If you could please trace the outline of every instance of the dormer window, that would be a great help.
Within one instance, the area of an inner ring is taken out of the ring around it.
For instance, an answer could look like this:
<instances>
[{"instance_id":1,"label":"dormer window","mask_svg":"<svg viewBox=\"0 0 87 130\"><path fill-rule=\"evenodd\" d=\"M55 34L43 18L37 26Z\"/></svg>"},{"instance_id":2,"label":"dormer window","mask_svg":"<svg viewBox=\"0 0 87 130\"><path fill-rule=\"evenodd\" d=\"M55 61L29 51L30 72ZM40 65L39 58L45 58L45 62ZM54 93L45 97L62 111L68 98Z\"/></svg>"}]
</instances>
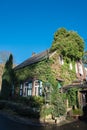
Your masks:
<instances>
[{"instance_id":1,"label":"dormer window","mask_svg":"<svg viewBox=\"0 0 87 130\"><path fill-rule=\"evenodd\" d=\"M61 54L59 57L59 62L62 66L64 64L63 57Z\"/></svg>"}]
</instances>

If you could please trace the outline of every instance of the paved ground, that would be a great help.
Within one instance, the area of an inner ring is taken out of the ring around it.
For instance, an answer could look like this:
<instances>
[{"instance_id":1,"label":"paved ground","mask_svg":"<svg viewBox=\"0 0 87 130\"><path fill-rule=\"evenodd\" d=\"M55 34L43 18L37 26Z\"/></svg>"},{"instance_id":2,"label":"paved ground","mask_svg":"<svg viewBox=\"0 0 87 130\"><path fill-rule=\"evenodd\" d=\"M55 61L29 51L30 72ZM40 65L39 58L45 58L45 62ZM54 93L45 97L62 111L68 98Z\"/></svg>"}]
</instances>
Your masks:
<instances>
[{"instance_id":1,"label":"paved ground","mask_svg":"<svg viewBox=\"0 0 87 130\"><path fill-rule=\"evenodd\" d=\"M6 117L8 119L15 121L15 122L27 125L40 126L44 126L46 125L42 122L41 124L38 120L32 119L21 117L17 115L10 114L7 112L0 111L0 116Z\"/></svg>"},{"instance_id":2,"label":"paved ground","mask_svg":"<svg viewBox=\"0 0 87 130\"><path fill-rule=\"evenodd\" d=\"M40 123L36 123L28 119L22 118L16 116L12 116L8 114L0 112L0 130L37 130L35 129L40 130L87 130L87 118L85 119L78 120L64 125L59 126L52 124L54 125L48 125L48 126Z\"/></svg>"}]
</instances>

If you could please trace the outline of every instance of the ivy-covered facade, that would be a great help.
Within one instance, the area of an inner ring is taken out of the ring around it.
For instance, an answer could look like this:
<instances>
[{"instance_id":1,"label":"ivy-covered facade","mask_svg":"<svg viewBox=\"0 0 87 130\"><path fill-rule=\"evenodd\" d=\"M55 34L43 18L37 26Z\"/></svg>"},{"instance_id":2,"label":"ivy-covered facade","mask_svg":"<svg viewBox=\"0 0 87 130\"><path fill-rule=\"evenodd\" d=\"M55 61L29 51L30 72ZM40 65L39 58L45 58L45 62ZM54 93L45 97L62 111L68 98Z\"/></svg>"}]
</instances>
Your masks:
<instances>
[{"instance_id":1,"label":"ivy-covered facade","mask_svg":"<svg viewBox=\"0 0 87 130\"><path fill-rule=\"evenodd\" d=\"M48 82L52 85L50 86L55 86L57 85L61 90L61 87L67 85L71 84L73 80L79 79L83 80L85 77L84 69L81 62L80 61L76 62L75 61L68 63L64 60L64 57L59 54L58 51L50 52L50 50L46 50L46 51L34 55L25 61L14 68L17 77L19 82L18 86L19 88L19 92L20 96L35 96L42 95L43 89L45 85L46 82Z\"/></svg>"},{"instance_id":2,"label":"ivy-covered facade","mask_svg":"<svg viewBox=\"0 0 87 130\"><path fill-rule=\"evenodd\" d=\"M50 71L48 65L47 67L48 62L47 64L49 58L48 53L48 51L45 51L41 53L36 55L36 54L31 57L27 60L22 63L23 64L18 65L15 69L19 82L20 94L22 96L32 96L30 95L35 96L42 95L43 88L42 85L47 79L47 73L49 72L45 72L47 71L45 70Z\"/></svg>"},{"instance_id":3,"label":"ivy-covered facade","mask_svg":"<svg viewBox=\"0 0 87 130\"><path fill-rule=\"evenodd\" d=\"M61 91L62 92L64 88L68 89L72 87L77 87L78 89L81 85L82 88L82 83L86 80L86 76L83 64L81 60L84 53L84 41L76 32L72 31L67 31L66 29L62 28L58 29L54 35L54 39L52 45L49 50L47 50L38 54L35 54L25 61L14 68L15 72L16 72L16 76L18 80L18 84L16 86L17 91L20 96L34 96L43 95L43 91L46 90L46 83L50 83L50 87L54 87L57 86ZM80 89L77 90L79 90L81 99L84 94L84 93L80 91ZM52 90L51 88L50 90Z\"/></svg>"}]
</instances>

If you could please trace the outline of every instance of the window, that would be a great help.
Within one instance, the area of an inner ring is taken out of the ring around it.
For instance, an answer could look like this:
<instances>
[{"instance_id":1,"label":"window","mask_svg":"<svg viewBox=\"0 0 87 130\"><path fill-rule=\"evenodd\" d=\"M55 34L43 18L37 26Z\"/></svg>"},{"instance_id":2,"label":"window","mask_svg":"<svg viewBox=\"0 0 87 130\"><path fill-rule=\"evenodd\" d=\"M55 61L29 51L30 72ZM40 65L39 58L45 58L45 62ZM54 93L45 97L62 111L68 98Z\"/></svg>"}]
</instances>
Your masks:
<instances>
[{"instance_id":1,"label":"window","mask_svg":"<svg viewBox=\"0 0 87 130\"><path fill-rule=\"evenodd\" d=\"M59 56L59 62L62 66L64 64L63 57L61 56Z\"/></svg>"},{"instance_id":2,"label":"window","mask_svg":"<svg viewBox=\"0 0 87 130\"><path fill-rule=\"evenodd\" d=\"M38 96L39 94L39 86L40 88L39 84L39 80L35 80L35 95Z\"/></svg>"},{"instance_id":3,"label":"window","mask_svg":"<svg viewBox=\"0 0 87 130\"><path fill-rule=\"evenodd\" d=\"M38 80L35 80L35 94L36 96L41 95L42 95L42 81Z\"/></svg>"},{"instance_id":4,"label":"window","mask_svg":"<svg viewBox=\"0 0 87 130\"><path fill-rule=\"evenodd\" d=\"M38 96L38 87L35 87L35 96Z\"/></svg>"},{"instance_id":5,"label":"window","mask_svg":"<svg viewBox=\"0 0 87 130\"><path fill-rule=\"evenodd\" d=\"M24 95L23 94L23 88L21 83L20 88L20 96Z\"/></svg>"},{"instance_id":6,"label":"window","mask_svg":"<svg viewBox=\"0 0 87 130\"><path fill-rule=\"evenodd\" d=\"M42 93L42 81L39 81L39 94L41 97Z\"/></svg>"},{"instance_id":7,"label":"window","mask_svg":"<svg viewBox=\"0 0 87 130\"><path fill-rule=\"evenodd\" d=\"M29 97L30 96L32 95L32 83L28 83L27 93Z\"/></svg>"},{"instance_id":8,"label":"window","mask_svg":"<svg viewBox=\"0 0 87 130\"><path fill-rule=\"evenodd\" d=\"M28 88L24 87L24 96L27 96L27 89Z\"/></svg>"}]
</instances>

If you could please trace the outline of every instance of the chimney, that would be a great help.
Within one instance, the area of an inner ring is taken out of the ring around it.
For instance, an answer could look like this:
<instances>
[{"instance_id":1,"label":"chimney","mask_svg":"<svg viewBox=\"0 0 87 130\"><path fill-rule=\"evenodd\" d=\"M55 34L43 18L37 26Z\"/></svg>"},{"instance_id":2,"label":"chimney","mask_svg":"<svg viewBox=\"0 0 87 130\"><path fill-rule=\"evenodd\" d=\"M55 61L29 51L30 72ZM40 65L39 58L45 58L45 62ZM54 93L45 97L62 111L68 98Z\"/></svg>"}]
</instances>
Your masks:
<instances>
[{"instance_id":1,"label":"chimney","mask_svg":"<svg viewBox=\"0 0 87 130\"><path fill-rule=\"evenodd\" d=\"M34 52L32 52L32 57L36 55L36 53Z\"/></svg>"}]
</instances>

